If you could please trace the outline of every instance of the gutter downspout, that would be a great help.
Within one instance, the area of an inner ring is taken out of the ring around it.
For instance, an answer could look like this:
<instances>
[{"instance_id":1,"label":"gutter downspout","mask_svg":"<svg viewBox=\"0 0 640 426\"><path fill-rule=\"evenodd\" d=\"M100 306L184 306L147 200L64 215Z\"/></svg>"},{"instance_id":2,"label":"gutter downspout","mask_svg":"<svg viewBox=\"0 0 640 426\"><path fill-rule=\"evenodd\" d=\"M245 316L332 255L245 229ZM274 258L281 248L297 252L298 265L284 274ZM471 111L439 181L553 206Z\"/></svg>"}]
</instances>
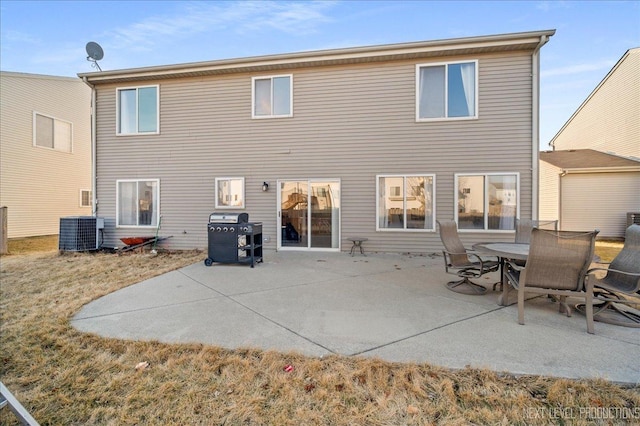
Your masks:
<instances>
[{"instance_id":1,"label":"gutter downspout","mask_svg":"<svg viewBox=\"0 0 640 426\"><path fill-rule=\"evenodd\" d=\"M532 169L532 211L532 219L537 221L539 213L538 211L539 207L539 130L540 86L539 81L540 65L539 52L543 45L549 41L549 36L543 34L532 55Z\"/></svg>"},{"instance_id":2,"label":"gutter downspout","mask_svg":"<svg viewBox=\"0 0 640 426\"><path fill-rule=\"evenodd\" d=\"M89 83L86 76L82 78L84 83L91 87L91 158L92 156L91 165L92 205L92 215L97 217L98 201L96 192L97 188L97 170L96 163L97 159L96 120L96 92L95 85Z\"/></svg>"}]
</instances>

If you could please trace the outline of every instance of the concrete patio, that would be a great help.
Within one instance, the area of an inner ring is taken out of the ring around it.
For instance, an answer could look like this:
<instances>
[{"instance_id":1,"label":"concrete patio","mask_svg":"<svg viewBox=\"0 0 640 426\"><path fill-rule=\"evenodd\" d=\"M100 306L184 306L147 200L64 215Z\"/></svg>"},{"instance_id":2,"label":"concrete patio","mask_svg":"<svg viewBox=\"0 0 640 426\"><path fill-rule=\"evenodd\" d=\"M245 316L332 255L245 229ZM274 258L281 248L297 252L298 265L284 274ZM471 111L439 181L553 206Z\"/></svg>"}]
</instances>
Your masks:
<instances>
[{"instance_id":1,"label":"concrete patio","mask_svg":"<svg viewBox=\"0 0 640 426\"><path fill-rule=\"evenodd\" d=\"M490 291L481 296L468 296L449 291L444 284L454 277L444 273L443 257L387 254L350 255L341 253L266 251L265 262L255 267L215 264L209 268L200 262L120 290L86 305L71 321L77 329L107 337L137 340L155 340L172 343L201 343L229 348L254 347L285 352L294 351L317 357L333 354L379 358L395 362L424 362L457 369L469 366L516 374L530 374L574 378L601 378L615 382L640 384L640 330L596 322L595 335L587 334L585 317L576 312L569 318L558 313L558 306L545 296L527 300L524 326L517 323L517 305L502 307L497 304L499 293ZM498 273L475 280L489 287L498 279Z\"/></svg>"}]
</instances>

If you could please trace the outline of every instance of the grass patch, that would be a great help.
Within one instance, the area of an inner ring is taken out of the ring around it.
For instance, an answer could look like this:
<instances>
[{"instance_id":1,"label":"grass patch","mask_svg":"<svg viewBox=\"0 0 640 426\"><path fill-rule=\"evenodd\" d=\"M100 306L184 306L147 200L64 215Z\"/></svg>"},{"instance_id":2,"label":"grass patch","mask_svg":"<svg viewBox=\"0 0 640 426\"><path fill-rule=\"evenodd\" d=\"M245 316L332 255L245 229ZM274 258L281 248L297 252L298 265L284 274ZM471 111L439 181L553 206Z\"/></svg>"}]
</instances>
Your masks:
<instances>
[{"instance_id":1,"label":"grass patch","mask_svg":"<svg viewBox=\"0 0 640 426\"><path fill-rule=\"evenodd\" d=\"M601 380L571 380L532 376L517 377L478 369L451 370L427 364L392 363L374 359L334 356L319 359L295 354L245 348L230 350L204 345L169 344L109 339L76 331L69 324L70 318L86 303L116 290L152 277L202 260L205 254L197 251L123 254L87 253L59 254L55 245L52 250L2 256L0 272L0 300L2 332L0 336L1 377L5 384L41 424L132 424L320 425L461 424L593 424L593 419L580 416L580 410L603 408L633 411L640 403L640 388L626 388ZM0 424L18 424L10 410L0 410ZM149 368L135 369L142 360L149 363ZM290 373L282 369L288 363L295 367Z\"/></svg>"},{"instance_id":2,"label":"grass patch","mask_svg":"<svg viewBox=\"0 0 640 426\"><path fill-rule=\"evenodd\" d=\"M26 254L40 252L53 251L58 249L58 235L48 235L46 236L42 236L10 239L7 241L8 255L13 255Z\"/></svg>"},{"instance_id":3,"label":"grass patch","mask_svg":"<svg viewBox=\"0 0 640 426\"><path fill-rule=\"evenodd\" d=\"M623 248L624 242L620 241L598 240L595 246L595 254L600 257L601 261L605 263L610 263L618 254Z\"/></svg>"}]
</instances>

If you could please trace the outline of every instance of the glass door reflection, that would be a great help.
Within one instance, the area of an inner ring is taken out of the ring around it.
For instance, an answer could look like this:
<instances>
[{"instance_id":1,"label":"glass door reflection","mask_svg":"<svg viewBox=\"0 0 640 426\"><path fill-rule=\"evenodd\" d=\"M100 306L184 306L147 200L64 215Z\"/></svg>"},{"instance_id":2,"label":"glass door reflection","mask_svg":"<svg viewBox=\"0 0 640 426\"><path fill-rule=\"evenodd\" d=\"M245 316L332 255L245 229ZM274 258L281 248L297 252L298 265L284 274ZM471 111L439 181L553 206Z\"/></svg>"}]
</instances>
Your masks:
<instances>
[{"instance_id":1,"label":"glass door reflection","mask_svg":"<svg viewBox=\"0 0 640 426\"><path fill-rule=\"evenodd\" d=\"M310 186L312 195L310 208L311 212L311 243L310 247L323 248L339 248L339 182L312 182Z\"/></svg>"},{"instance_id":2,"label":"glass door reflection","mask_svg":"<svg viewBox=\"0 0 640 426\"><path fill-rule=\"evenodd\" d=\"M340 239L340 181L324 181L296 180L296 181L279 181L280 219L280 247L285 248L316 249L339 249Z\"/></svg>"},{"instance_id":3,"label":"glass door reflection","mask_svg":"<svg viewBox=\"0 0 640 426\"><path fill-rule=\"evenodd\" d=\"M308 247L308 181L289 181L280 183L281 199L281 245L284 247Z\"/></svg>"}]
</instances>

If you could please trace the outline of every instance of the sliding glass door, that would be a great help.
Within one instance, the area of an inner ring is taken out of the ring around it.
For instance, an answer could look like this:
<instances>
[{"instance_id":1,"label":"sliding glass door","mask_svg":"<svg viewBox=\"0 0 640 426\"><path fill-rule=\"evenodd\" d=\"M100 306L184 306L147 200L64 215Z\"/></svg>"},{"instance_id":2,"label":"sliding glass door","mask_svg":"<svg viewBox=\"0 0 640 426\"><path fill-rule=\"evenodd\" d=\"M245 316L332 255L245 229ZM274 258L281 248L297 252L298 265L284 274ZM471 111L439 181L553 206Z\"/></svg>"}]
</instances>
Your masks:
<instances>
[{"instance_id":1,"label":"sliding glass door","mask_svg":"<svg viewBox=\"0 0 640 426\"><path fill-rule=\"evenodd\" d=\"M278 249L298 249L339 250L340 246L340 180L289 180L287 181L278 181L278 217L280 232L278 236Z\"/></svg>"}]
</instances>

